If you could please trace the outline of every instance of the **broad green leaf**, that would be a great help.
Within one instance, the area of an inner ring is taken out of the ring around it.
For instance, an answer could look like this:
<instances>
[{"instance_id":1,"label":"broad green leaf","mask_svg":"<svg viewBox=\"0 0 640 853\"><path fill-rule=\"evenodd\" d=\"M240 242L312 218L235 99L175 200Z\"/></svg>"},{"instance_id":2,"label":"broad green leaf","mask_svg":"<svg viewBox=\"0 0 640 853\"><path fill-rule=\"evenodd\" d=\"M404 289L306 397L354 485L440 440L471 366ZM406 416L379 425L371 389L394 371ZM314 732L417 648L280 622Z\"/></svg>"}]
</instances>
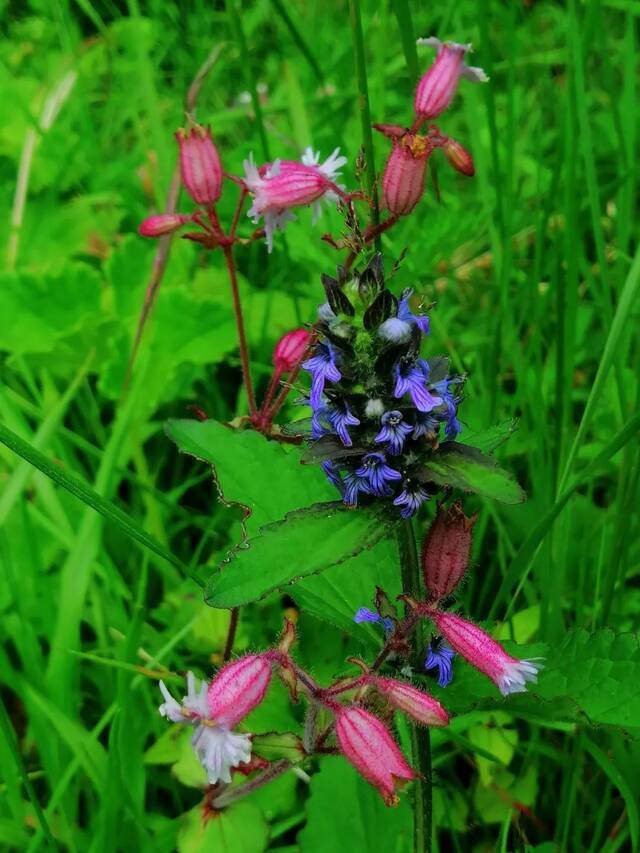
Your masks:
<instances>
[{"instance_id":1,"label":"broad green leaf","mask_svg":"<svg viewBox=\"0 0 640 853\"><path fill-rule=\"evenodd\" d=\"M495 449L508 440L513 433L518 429L518 422L515 418L479 431L472 431L465 429L464 434L464 444L468 446L473 447L486 454L491 454Z\"/></svg>"},{"instance_id":2,"label":"broad green leaf","mask_svg":"<svg viewBox=\"0 0 640 853\"><path fill-rule=\"evenodd\" d=\"M197 806L183 816L181 828L178 833L177 846L179 853L261 853L266 848L268 839L268 827L261 811L257 806L245 801L240 801L204 820L202 806Z\"/></svg>"},{"instance_id":3,"label":"broad green leaf","mask_svg":"<svg viewBox=\"0 0 640 853\"><path fill-rule=\"evenodd\" d=\"M98 317L100 309L100 277L92 267L80 264L71 264L56 274L5 273L0 276L0 348L17 354L46 353L53 350L58 340L71 334L80 328L89 316Z\"/></svg>"},{"instance_id":4,"label":"broad green leaf","mask_svg":"<svg viewBox=\"0 0 640 853\"><path fill-rule=\"evenodd\" d=\"M379 647L383 638L382 628L367 623L357 624L352 620L356 612L361 606L372 607L376 586L381 586L393 601L401 591L396 542L391 536L383 539L371 548L320 574L305 578L297 582L291 592L295 600L310 614L334 625L363 643L367 641Z\"/></svg>"},{"instance_id":5,"label":"broad green leaf","mask_svg":"<svg viewBox=\"0 0 640 853\"><path fill-rule=\"evenodd\" d=\"M505 769L500 770L495 776L489 785L485 786L480 781L476 784L473 800L478 817L485 823L501 823L512 813L515 803L530 807L534 805L538 787L538 773L536 765L529 763L521 774L517 776Z\"/></svg>"},{"instance_id":6,"label":"broad green leaf","mask_svg":"<svg viewBox=\"0 0 640 853\"><path fill-rule=\"evenodd\" d=\"M321 471L314 467L300 465L299 448L288 448L251 430L237 431L215 421L171 420L166 423L166 433L178 446L181 451L212 465L220 497L223 502L244 509L247 536L254 535L262 525L282 518L287 512L319 501L335 499L336 491L327 482Z\"/></svg>"},{"instance_id":7,"label":"broad green leaf","mask_svg":"<svg viewBox=\"0 0 640 853\"><path fill-rule=\"evenodd\" d=\"M259 536L249 541L247 548L236 550L210 579L205 590L205 598L210 605L217 607L234 607L254 601L279 588L337 565L366 549L370 549L388 533L379 513L365 510L350 510L337 503L325 503L288 513L285 518L261 528Z\"/></svg>"},{"instance_id":8,"label":"broad green leaf","mask_svg":"<svg viewBox=\"0 0 640 853\"><path fill-rule=\"evenodd\" d=\"M453 442L447 442L433 455L424 467L421 477L424 481L459 489L467 492L471 492L509 504L518 504L526 499L525 493L511 475L475 448Z\"/></svg>"},{"instance_id":9,"label":"broad green leaf","mask_svg":"<svg viewBox=\"0 0 640 853\"><path fill-rule=\"evenodd\" d=\"M298 842L303 853L332 853L346 849L351 853L371 853L378 850L387 853L409 853L412 849L412 816L408 797L403 796L395 809L386 807L380 794L371 786L341 757L328 757L321 762L319 771L311 778L311 795L306 803L307 823L298 836Z\"/></svg>"}]
</instances>

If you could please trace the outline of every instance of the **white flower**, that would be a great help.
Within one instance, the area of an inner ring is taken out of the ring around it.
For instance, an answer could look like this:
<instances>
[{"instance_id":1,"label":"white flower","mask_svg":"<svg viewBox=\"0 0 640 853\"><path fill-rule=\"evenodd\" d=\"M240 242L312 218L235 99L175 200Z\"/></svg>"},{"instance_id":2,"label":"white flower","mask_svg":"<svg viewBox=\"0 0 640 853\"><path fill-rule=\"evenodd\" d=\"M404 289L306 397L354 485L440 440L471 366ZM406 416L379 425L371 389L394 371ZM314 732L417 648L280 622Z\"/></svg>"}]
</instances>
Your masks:
<instances>
[{"instance_id":1,"label":"white flower","mask_svg":"<svg viewBox=\"0 0 640 853\"><path fill-rule=\"evenodd\" d=\"M214 784L219 781L227 783L231 782L231 768L236 767L241 763L249 763L251 756L251 736L247 734L238 734L223 726L217 726L207 721L203 721L195 730L192 740L192 745L201 764L206 770L209 784Z\"/></svg>"},{"instance_id":2,"label":"white flower","mask_svg":"<svg viewBox=\"0 0 640 853\"><path fill-rule=\"evenodd\" d=\"M196 725L191 742L196 755L206 772L209 783L214 784L219 781L229 783L231 779L231 769L242 763L249 763L251 756L251 735L235 733L228 726L218 724L211 718L207 698L208 684L203 681L198 691L193 673L187 673L187 694L180 705L172 696L163 681L158 682L164 701L159 707L160 714L175 723L188 723Z\"/></svg>"},{"instance_id":3,"label":"white flower","mask_svg":"<svg viewBox=\"0 0 640 853\"><path fill-rule=\"evenodd\" d=\"M531 661L514 659L503 665L503 670L497 681L497 685L500 691L504 696L514 693L526 692L526 682L536 683L538 671L542 668L542 664L536 664Z\"/></svg>"},{"instance_id":4,"label":"white flower","mask_svg":"<svg viewBox=\"0 0 640 853\"><path fill-rule=\"evenodd\" d=\"M385 407L383 401L378 398L371 398L367 400L365 408L365 414L368 419L379 419L385 411Z\"/></svg>"}]
</instances>

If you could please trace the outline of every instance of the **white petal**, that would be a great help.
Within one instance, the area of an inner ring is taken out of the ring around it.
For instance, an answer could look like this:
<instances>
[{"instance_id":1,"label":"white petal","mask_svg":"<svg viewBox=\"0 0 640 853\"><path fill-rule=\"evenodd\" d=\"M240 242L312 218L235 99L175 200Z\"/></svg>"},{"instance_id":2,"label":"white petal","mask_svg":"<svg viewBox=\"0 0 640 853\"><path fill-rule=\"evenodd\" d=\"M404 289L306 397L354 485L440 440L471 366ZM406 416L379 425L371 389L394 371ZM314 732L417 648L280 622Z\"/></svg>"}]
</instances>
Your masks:
<instances>
[{"instance_id":1,"label":"white petal","mask_svg":"<svg viewBox=\"0 0 640 853\"><path fill-rule=\"evenodd\" d=\"M489 78L481 67L476 67L463 65L460 74L464 78L473 82L488 82Z\"/></svg>"},{"instance_id":2,"label":"white petal","mask_svg":"<svg viewBox=\"0 0 640 853\"><path fill-rule=\"evenodd\" d=\"M435 37L429 37L425 38L421 38L417 39L417 45L426 46L438 49L442 46L443 42L439 39Z\"/></svg>"},{"instance_id":3,"label":"white petal","mask_svg":"<svg viewBox=\"0 0 640 853\"><path fill-rule=\"evenodd\" d=\"M265 177L269 179L275 177L279 175L281 170L281 163L280 159L276 159L269 167L265 173Z\"/></svg>"},{"instance_id":4,"label":"white petal","mask_svg":"<svg viewBox=\"0 0 640 853\"><path fill-rule=\"evenodd\" d=\"M242 763L249 763L251 756L251 735L235 733L223 727L199 725L196 730L192 739L192 745L200 762L206 770L209 783L214 784L219 781L230 782L231 778L230 770Z\"/></svg>"},{"instance_id":5,"label":"white petal","mask_svg":"<svg viewBox=\"0 0 640 853\"><path fill-rule=\"evenodd\" d=\"M176 723L184 723L186 719L182 712L182 707L171 695L163 681L159 680L159 687L165 702L159 706L159 713L164 717Z\"/></svg>"},{"instance_id":6,"label":"white petal","mask_svg":"<svg viewBox=\"0 0 640 853\"><path fill-rule=\"evenodd\" d=\"M319 168L322 173L330 180L334 181L339 175L339 171L347 162L347 158L339 155L340 150L338 146Z\"/></svg>"},{"instance_id":7,"label":"white petal","mask_svg":"<svg viewBox=\"0 0 640 853\"><path fill-rule=\"evenodd\" d=\"M526 660L519 660L505 665L503 673L499 679L498 684L501 693L506 696L513 693L526 692L526 682L536 682L538 672L542 668L542 664Z\"/></svg>"},{"instance_id":8,"label":"white petal","mask_svg":"<svg viewBox=\"0 0 640 853\"><path fill-rule=\"evenodd\" d=\"M310 166L314 166L318 164L320 157L320 152L315 152L311 146L307 146L304 151L301 157L301 162L305 165Z\"/></svg>"},{"instance_id":9,"label":"white petal","mask_svg":"<svg viewBox=\"0 0 640 853\"><path fill-rule=\"evenodd\" d=\"M253 158L252 152L247 160L243 161L244 175L244 182L250 191L254 192L259 187L262 182L258 169Z\"/></svg>"}]
</instances>

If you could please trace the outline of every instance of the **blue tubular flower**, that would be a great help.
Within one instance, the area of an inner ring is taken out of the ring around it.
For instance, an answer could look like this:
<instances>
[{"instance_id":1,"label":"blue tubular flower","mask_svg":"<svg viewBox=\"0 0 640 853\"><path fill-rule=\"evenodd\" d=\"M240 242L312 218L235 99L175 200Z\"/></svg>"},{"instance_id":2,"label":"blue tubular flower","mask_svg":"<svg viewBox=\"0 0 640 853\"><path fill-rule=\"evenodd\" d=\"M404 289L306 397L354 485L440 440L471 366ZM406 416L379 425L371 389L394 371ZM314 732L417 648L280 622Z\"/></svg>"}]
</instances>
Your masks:
<instances>
[{"instance_id":1,"label":"blue tubular flower","mask_svg":"<svg viewBox=\"0 0 640 853\"><path fill-rule=\"evenodd\" d=\"M328 480L337 488L341 495L344 495L345 488L338 467L331 460L326 460L321 463L321 467L325 473Z\"/></svg>"},{"instance_id":2,"label":"blue tubular flower","mask_svg":"<svg viewBox=\"0 0 640 853\"><path fill-rule=\"evenodd\" d=\"M327 419L330 425L340 438L345 447L352 447L352 441L348 431L348 426L357 426L361 423L359 419L353 415L345 401L337 404L332 404L327 411Z\"/></svg>"},{"instance_id":3,"label":"blue tubular flower","mask_svg":"<svg viewBox=\"0 0 640 853\"><path fill-rule=\"evenodd\" d=\"M354 622L358 623L358 624L366 622L377 624L380 624L384 629L387 635L393 630L394 624L391 617L382 617L377 612L365 607L360 607L354 616Z\"/></svg>"},{"instance_id":4,"label":"blue tubular flower","mask_svg":"<svg viewBox=\"0 0 640 853\"><path fill-rule=\"evenodd\" d=\"M455 384L460 380L456 379L444 379L433 386L442 397L444 403L447 409L445 434L448 438L453 439L461 432L462 428L460 423L457 418L457 407L458 401L454 398L453 393L449 390L451 385Z\"/></svg>"},{"instance_id":5,"label":"blue tubular flower","mask_svg":"<svg viewBox=\"0 0 640 853\"><path fill-rule=\"evenodd\" d=\"M401 411L393 410L382 414L381 421L382 428L375 438L375 443L380 443L387 442L389 451L395 456L401 453L406 437L413 431L413 427L404 421Z\"/></svg>"},{"instance_id":6,"label":"blue tubular flower","mask_svg":"<svg viewBox=\"0 0 640 853\"><path fill-rule=\"evenodd\" d=\"M410 485L405 482L403 491L394 499L393 504L402 508L400 513L403 518L411 518L418 510L424 501L429 500L429 494L420 485Z\"/></svg>"},{"instance_id":7,"label":"blue tubular flower","mask_svg":"<svg viewBox=\"0 0 640 853\"><path fill-rule=\"evenodd\" d=\"M398 399L408 393L417 409L422 412L429 412L442 403L443 399L430 393L426 386L429 373L429 366L422 358L415 363L398 363L394 369L395 382L394 395Z\"/></svg>"},{"instance_id":8,"label":"blue tubular flower","mask_svg":"<svg viewBox=\"0 0 640 853\"><path fill-rule=\"evenodd\" d=\"M438 677L437 681L440 687L445 687L453 680L453 672L452 663L455 653L442 639L431 641L428 648L424 666L426 670L437 669L438 673Z\"/></svg>"},{"instance_id":9,"label":"blue tubular flower","mask_svg":"<svg viewBox=\"0 0 640 853\"><path fill-rule=\"evenodd\" d=\"M341 373L336 364L335 355L334 351L330 344L319 343L316 347L315 354L309 359L302 363L302 368L311 373L312 379L312 384L310 396L311 407L315 409L320 406L326 380L337 382L341 379Z\"/></svg>"},{"instance_id":10,"label":"blue tubular flower","mask_svg":"<svg viewBox=\"0 0 640 853\"><path fill-rule=\"evenodd\" d=\"M409 301L413 291L407 291L403 297L399 300L398 306L397 317L404 322L416 325L424 335L429 334L430 328L430 323L429 318L425 315L414 314L411 310L409 305Z\"/></svg>"},{"instance_id":11,"label":"blue tubular flower","mask_svg":"<svg viewBox=\"0 0 640 853\"><path fill-rule=\"evenodd\" d=\"M383 453L369 453L364 456L361 467L356 470L356 476L365 479L369 486L371 494L382 496L391 496L392 490L389 486L389 482L399 480L403 477L400 472L392 468L386 464L386 459Z\"/></svg>"},{"instance_id":12,"label":"blue tubular flower","mask_svg":"<svg viewBox=\"0 0 640 853\"><path fill-rule=\"evenodd\" d=\"M435 416L425 413L416 413L416 422L415 424L412 438L416 439L424 436L428 436L437 433L439 422Z\"/></svg>"},{"instance_id":13,"label":"blue tubular flower","mask_svg":"<svg viewBox=\"0 0 640 853\"><path fill-rule=\"evenodd\" d=\"M348 506L357 506L359 493L368 494L372 494L372 491L368 476L359 475L359 469L354 473L350 473L346 476L343 484L344 488L343 503Z\"/></svg>"}]
</instances>

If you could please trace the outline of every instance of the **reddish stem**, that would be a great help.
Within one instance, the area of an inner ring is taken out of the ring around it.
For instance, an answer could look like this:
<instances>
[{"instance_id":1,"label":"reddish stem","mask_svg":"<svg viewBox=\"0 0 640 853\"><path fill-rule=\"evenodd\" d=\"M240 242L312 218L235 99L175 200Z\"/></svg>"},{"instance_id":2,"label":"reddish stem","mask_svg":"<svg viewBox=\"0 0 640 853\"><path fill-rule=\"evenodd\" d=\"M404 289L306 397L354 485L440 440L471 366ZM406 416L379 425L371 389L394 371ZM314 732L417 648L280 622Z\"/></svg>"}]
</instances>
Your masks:
<instances>
[{"instance_id":1,"label":"reddish stem","mask_svg":"<svg viewBox=\"0 0 640 853\"><path fill-rule=\"evenodd\" d=\"M245 330L235 263L233 255L233 247L230 243L221 247L224 254L232 292L234 311L238 336L243 380L248 402L251 418L255 417L257 413L256 401L251 377L249 353Z\"/></svg>"},{"instance_id":2,"label":"reddish stem","mask_svg":"<svg viewBox=\"0 0 640 853\"><path fill-rule=\"evenodd\" d=\"M241 191L233 217L229 232L229 237L233 239L235 234L241 213L247 193L247 190L243 183Z\"/></svg>"},{"instance_id":3,"label":"reddish stem","mask_svg":"<svg viewBox=\"0 0 640 853\"><path fill-rule=\"evenodd\" d=\"M239 607L234 607L231 611L229 624L223 652L223 663L226 663L230 659L233 649L236 634L239 620Z\"/></svg>"},{"instance_id":4,"label":"reddish stem","mask_svg":"<svg viewBox=\"0 0 640 853\"><path fill-rule=\"evenodd\" d=\"M397 223L400 218L396 215L391 214L386 220L374 227L369 226L363 234L364 243L365 245L370 243ZM351 267L358 253L352 251L347 257L344 265L347 270Z\"/></svg>"}]
</instances>

